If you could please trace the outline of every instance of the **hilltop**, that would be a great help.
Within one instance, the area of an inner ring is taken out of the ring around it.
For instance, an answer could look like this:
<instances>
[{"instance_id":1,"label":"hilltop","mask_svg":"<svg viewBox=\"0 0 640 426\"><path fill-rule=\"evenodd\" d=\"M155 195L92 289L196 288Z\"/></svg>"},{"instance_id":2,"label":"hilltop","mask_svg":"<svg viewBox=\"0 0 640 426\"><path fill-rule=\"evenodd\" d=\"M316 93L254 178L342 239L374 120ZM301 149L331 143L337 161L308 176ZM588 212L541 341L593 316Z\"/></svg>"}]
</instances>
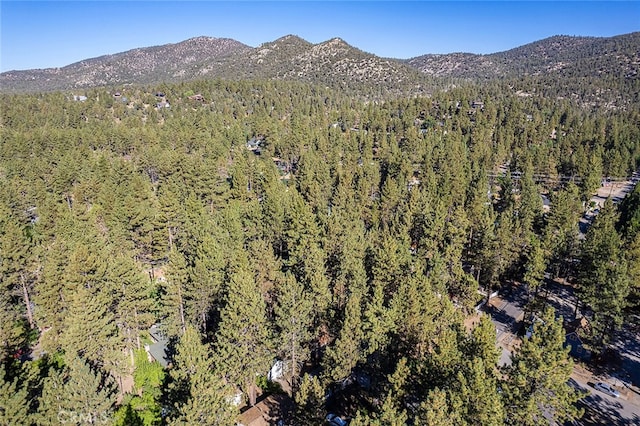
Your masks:
<instances>
[{"instance_id":1,"label":"hilltop","mask_svg":"<svg viewBox=\"0 0 640 426\"><path fill-rule=\"evenodd\" d=\"M295 35L288 35L254 48L229 38L196 37L179 43L135 49L125 52L88 59L60 68L4 72L0 76L1 92L29 92L84 89L101 86L114 86L209 79L247 79L288 80L314 83L352 92L408 95L429 93L455 84L511 81L520 85L525 91L529 89L551 96L588 98L593 102L626 103L638 101L638 75L640 71L640 32L605 38L555 36L506 51L484 55L468 53L427 54L406 60L379 57L361 50L336 37L315 45Z\"/></svg>"}]
</instances>

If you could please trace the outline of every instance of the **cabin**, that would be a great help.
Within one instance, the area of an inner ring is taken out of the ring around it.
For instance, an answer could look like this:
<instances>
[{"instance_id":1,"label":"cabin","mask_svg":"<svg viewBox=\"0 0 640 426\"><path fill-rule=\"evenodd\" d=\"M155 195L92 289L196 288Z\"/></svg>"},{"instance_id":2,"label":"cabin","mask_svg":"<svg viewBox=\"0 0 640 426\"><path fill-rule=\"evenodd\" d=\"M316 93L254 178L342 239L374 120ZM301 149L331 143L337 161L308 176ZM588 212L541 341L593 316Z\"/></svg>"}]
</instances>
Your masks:
<instances>
[{"instance_id":1,"label":"cabin","mask_svg":"<svg viewBox=\"0 0 640 426\"><path fill-rule=\"evenodd\" d=\"M167 355L167 348L169 341L168 339L162 330L160 324L153 324L148 331L153 344L145 344L145 351L146 351L150 362L158 362L163 368L167 368L169 365L169 361Z\"/></svg>"},{"instance_id":2,"label":"cabin","mask_svg":"<svg viewBox=\"0 0 640 426\"><path fill-rule=\"evenodd\" d=\"M248 150L252 151L257 154L261 153L260 152L260 146L262 142L262 138L254 137L247 141L246 146Z\"/></svg>"},{"instance_id":3,"label":"cabin","mask_svg":"<svg viewBox=\"0 0 640 426\"><path fill-rule=\"evenodd\" d=\"M569 355L575 359L582 361L589 361L591 358L591 351L584 346L582 341L579 335L575 332L571 332L565 336L565 340L564 347L570 347Z\"/></svg>"},{"instance_id":4,"label":"cabin","mask_svg":"<svg viewBox=\"0 0 640 426\"><path fill-rule=\"evenodd\" d=\"M287 395L281 394L275 394L267 397L245 411L239 416L236 425L239 426L265 426L283 424L289 416L293 409L293 401Z\"/></svg>"},{"instance_id":5,"label":"cabin","mask_svg":"<svg viewBox=\"0 0 640 426\"><path fill-rule=\"evenodd\" d=\"M578 360L583 361L589 361L592 355L591 351L585 347L581 338L580 335L590 334L591 331L589 321L584 317L582 317L565 324L565 329L566 333L565 338L564 347L570 347L569 355Z\"/></svg>"},{"instance_id":6,"label":"cabin","mask_svg":"<svg viewBox=\"0 0 640 426\"><path fill-rule=\"evenodd\" d=\"M289 172L291 168L290 169L290 165L288 162L277 157L273 157L272 160L274 163L276 167L281 173L285 174Z\"/></svg>"}]
</instances>

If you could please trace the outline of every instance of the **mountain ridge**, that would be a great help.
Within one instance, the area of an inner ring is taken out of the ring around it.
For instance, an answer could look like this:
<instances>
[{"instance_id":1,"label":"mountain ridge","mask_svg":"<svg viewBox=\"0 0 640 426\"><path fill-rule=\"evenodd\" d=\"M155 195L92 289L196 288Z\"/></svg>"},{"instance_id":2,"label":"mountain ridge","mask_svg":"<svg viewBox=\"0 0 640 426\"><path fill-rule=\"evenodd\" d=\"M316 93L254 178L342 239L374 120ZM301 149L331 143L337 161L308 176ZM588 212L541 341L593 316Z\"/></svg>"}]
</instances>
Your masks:
<instances>
[{"instance_id":1,"label":"mountain ridge","mask_svg":"<svg viewBox=\"0 0 640 426\"><path fill-rule=\"evenodd\" d=\"M208 78L235 79L257 78L266 79L285 79L322 84L339 88L372 87L393 92L422 93L440 77L479 81L500 78L514 78L526 76L580 78L602 76L635 81L640 71L640 32L609 37L553 36L501 52L489 54L477 54L461 52L445 54L427 54L407 59L383 58L360 50L339 37L313 44L296 35L289 34L253 48L233 39L198 36L176 43L132 49L128 51L85 59L60 68L8 71L0 74L0 92L25 92L86 89L93 87L187 81Z\"/></svg>"},{"instance_id":2,"label":"mountain ridge","mask_svg":"<svg viewBox=\"0 0 640 426\"><path fill-rule=\"evenodd\" d=\"M444 73L451 77L472 78L501 77L519 75L539 75L544 72L557 71L568 68L570 69L582 64L587 59L601 64L604 57L615 55L621 55L620 65L632 75L637 75L640 69L640 31L611 37L597 37L556 35L507 50L489 54L477 54L461 52L446 54L427 54L407 59L407 63L428 74L437 75ZM463 66L446 65L448 61ZM615 67L610 67L610 71L615 71Z\"/></svg>"}]
</instances>

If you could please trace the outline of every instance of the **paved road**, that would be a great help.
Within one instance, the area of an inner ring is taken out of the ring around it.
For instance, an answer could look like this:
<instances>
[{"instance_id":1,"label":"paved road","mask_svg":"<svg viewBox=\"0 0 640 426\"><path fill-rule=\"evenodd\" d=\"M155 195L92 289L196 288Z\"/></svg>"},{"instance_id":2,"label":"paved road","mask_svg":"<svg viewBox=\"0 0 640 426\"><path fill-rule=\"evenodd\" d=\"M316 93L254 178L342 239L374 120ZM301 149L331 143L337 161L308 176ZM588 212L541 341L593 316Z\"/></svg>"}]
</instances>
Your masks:
<instances>
[{"instance_id":1,"label":"paved road","mask_svg":"<svg viewBox=\"0 0 640 426\"><path fill-rule=\"evenodd\" d=\"M626 181L606 184L600 187L595 195L589 200L596 205L595 209L587 212L583 216L579 221L579 229L580 231L579 238L583 239L589 226L598 212L603 206L605 202L608 198L612 198L612 201L617 204L629 193L633 190L640 180L640 171L633 173L632 177Z\"/></svg>"},{"instance_id":2,"label":"paved road","mask_svg":"<svg viewBox=\"0 0 640 426\"><path fill-rule=\"evenodd\" d=\"M613 398L593 388L594 379L590 376L578 374L579 369L575 368L570 383L576 387L589 392L589 395L579 402L585 410L585 416L573 425L583 425L640 426L640 391L624 388L621 398ZM497 344L502 350L500 365L510 364L512 344L519 339L516 335L518 323L522 318L524 307L526 303L526 293L523 286L512 286L512 293L502 293L483 306L482 310L491 316L497 330ZM634 173L633 178L624 182L601 187L592 199L599 209L586 215L580 221L580 237L583 238L594 217L610 196L616 204L634 189L640 178L640 173ZM551 305L555 306L557 314L562 314L565 319L572 318L575 305L575 297L571 288L551 280L547 277L547 287L550 291L547 296ZM637 334L633 336L620 336L615 344L623 356L623 364L628 373L630 369L640 373L640 342ZM620 384L606 378L602 378L595 381L606 381L612 384Z\"/></svg>"},{"instance_id":3,"label":"paved road","mask_svg":"<svg viewBox=\"0 0 640 426\"><path fill-rule=\"evenodd\" d=\"M590 393L579 402L579 406L584 409L585 413L581 419L572 424L579 426L605 425L616 426L635 426L640 425L640 407L635 404L635 395L628 396L628 392L624 392L619 398L615 398L608 395L593 388L593 382L584 378L579 374L573 374L569 384L580 390Z\"/></svg>"},{"instance_id":4,"label":"paved road","mask_svg":"<svg viewBox=\"0 0 640 426\"><path fill-rule=\"evenodd\" d=\"M499 365L509 365L511 362L511 353L513 346L519 339L516 333L522 319L524 308L526 304L526 291L523 286L518 286L514 285L505 293L493 298L486 304L482 307L482 311L490 316L496 328L497 336L496 340L498 345L501 349L501 356L499 361Z\"/></svg>"}]
</instances>

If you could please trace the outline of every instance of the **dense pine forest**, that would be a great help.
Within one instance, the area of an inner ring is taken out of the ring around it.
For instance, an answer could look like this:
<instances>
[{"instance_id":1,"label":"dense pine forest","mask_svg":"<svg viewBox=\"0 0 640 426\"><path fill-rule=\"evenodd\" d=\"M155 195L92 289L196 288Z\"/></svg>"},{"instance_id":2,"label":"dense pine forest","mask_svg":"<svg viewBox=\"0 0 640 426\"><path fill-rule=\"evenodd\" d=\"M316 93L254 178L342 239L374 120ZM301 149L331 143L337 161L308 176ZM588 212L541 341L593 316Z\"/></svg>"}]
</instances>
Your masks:
<instances>
[{"instance_id":1,"label":"dense pine forest","mask_svg":"<svg viewBox=\"0 0 640 426\"><path fill-rule=\"evenodd\" d=\"M582 239L577 224L604 178L626 178L640 166L640 108L632 103L622 108L594 108L572 99L559 99L503 83L452 85L429 96L366 99L332 88L303 83L262 80L232 81L213 80L142 87L89 89L80 93L0 94L0 425L106 424L113 425L235 425L240 413L271 395L286 425L320 425L331 411L359 425L537 425L551 419L562 423L582 415L576 403L583 395L567 383L574 362L564 347L563 318L557 317L544 298L548 279L560 278L575 287L579 307L592 326L584 341L594 353L604 353L616 331L631 324L640 312L640 188L616 205L607 201ZM495 325L475 309L492 291L515 285L527 288L529 313L538 317L532 337L524 338L507 365L499 367ZM166 359L155 359L148 349L166 341ZM282 369L281 379L270 380L274 365ZM542 194L550 200L550 209L544 210Z\"/></svg>"}]
</instances>

